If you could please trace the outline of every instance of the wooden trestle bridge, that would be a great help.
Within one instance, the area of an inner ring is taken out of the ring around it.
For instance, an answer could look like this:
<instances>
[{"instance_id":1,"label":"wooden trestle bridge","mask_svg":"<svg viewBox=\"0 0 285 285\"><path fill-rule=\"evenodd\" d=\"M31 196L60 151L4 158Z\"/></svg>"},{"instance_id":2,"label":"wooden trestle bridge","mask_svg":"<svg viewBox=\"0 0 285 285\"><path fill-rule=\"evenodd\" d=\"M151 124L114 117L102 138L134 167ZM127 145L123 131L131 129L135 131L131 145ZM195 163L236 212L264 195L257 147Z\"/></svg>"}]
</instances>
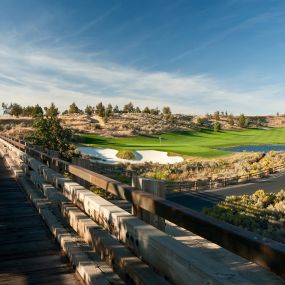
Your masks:
<instances>
[{"instance_id":1,"label":"wooden trestle bridge","mask_svg":"<svg viewBox=\"0 0 285 285\"><path fill-rule=\"evenodd\" d=\"M179 285L198 284L285 284L285 245L212 218L159 197L138 190L133 187L52 156L23 141L0 135L0 280L0 284L141 284L160 285L175 284ZM167 223L164 231L158 229L139 218L142 210L163 218ZM110 200L104 199L87 189L86 185L94 185L118 198ZM132 208L131 212L119 207L125 202Z\"/></svg>"}]
</instances>

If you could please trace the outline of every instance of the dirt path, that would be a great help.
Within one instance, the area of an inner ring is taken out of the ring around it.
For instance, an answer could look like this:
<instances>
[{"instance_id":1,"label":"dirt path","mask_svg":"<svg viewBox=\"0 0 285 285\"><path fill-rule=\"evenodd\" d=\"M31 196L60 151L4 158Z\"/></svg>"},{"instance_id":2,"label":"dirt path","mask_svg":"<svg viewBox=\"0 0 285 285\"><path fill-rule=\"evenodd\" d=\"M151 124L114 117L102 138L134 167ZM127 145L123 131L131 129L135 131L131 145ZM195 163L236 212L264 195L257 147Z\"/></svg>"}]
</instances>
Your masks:
<instances>
[{"instance_id":1,"label":"dirt path","mask_svg":"<svg viewBox=\"0 0 285 285\"><path fill-rule=\"evenodd\" d=\"M99 116L98 115L94 115L92 118L98 121L101 127L105 127L106 124L105 123L103 119L104 118L102 118Z\"/></svg>"}]
</instances>

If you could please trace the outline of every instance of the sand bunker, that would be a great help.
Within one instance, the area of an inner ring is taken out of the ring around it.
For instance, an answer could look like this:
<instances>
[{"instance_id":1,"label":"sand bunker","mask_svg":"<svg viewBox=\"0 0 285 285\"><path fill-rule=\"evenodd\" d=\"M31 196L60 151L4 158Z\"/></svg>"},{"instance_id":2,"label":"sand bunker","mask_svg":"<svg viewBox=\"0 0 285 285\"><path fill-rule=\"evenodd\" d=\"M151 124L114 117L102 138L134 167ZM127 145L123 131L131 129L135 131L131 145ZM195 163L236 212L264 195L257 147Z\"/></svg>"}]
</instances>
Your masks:
<instances>
[{"instance_id":1,"label":"sand bunker","mask_svg":"<svg viewBox=\"0 0 285 285\"><path fill-rule=\"evenodd\" d=\"M106 148L106 149L102 148L84 147L80 147L79 150L82 153L94 157L99 158L102 162L110 164L125 163L139 163L150 162L162 164L171 164L181 162L183 161L183 158L179 156L168 156L167 152L158 151L154 150L150 150L134 151L136 158L133 160L121 159L116 156L118 151L113 149Z\"/></svg>"}]
</instances>

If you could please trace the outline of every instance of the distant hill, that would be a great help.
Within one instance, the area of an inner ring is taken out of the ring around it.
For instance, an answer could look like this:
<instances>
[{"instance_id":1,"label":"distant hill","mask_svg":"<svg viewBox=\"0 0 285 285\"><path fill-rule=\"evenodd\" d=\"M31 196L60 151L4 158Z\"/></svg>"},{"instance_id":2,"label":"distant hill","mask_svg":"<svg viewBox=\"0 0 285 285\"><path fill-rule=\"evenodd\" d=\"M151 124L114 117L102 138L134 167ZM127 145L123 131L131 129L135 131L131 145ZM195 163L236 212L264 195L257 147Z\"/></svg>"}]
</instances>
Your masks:
<instances>
[{"instance_id":1,"label":"distant hill","mask_svg":"<svg viewBox=\"0 0 285 285\"><path fill-rule=\"evenodd\" d=\"M120 113L112 115L106 119L100 117L96 115L90 116L83 114L72 114L60 115L63 126L73 129L77 133L94 133L109 136L123 136L150 135L174 131L193 130L197 130L203 128L213 128L216 121L220 123L221 129L237 129L239 124L239 117L222 116L216 117L213 115L197 116L173 114L170 116L141 113ZM12 135L21 136L32 132L32 117L16 117L2 116L0 119L0 130ZM252 128L285 127L285 115L279 116L246 116L247 127Z\"/></svg>"}]
</instances>

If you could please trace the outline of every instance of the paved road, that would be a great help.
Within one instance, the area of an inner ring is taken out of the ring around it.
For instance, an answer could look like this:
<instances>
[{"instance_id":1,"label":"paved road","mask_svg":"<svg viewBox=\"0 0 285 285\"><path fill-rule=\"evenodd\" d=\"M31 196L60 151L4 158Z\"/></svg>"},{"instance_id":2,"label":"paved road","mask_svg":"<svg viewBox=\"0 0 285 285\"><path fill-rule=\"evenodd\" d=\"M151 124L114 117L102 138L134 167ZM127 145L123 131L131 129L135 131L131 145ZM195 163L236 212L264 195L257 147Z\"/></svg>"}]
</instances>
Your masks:
<instances>
[{"instance_id":1,"label":"paved road","mask_svg":"<svg viewBox=\"0 0 285 285\"><path fill-rule=\"evenodd\" d=\"M217 202L222 201L226 196L235 195L252 194L257 190L262 189L268 192L277 192L284 188L285 191L285 173L279 174L266 179L261 179L257 182L253 183L249 183L241 185L237 185L219 189L193 193L189 194L176 193L168 195L167 199L185 206L197 211L201 211L205 207L210 207L214 206Z\"/></svg>"}]
</instances>

